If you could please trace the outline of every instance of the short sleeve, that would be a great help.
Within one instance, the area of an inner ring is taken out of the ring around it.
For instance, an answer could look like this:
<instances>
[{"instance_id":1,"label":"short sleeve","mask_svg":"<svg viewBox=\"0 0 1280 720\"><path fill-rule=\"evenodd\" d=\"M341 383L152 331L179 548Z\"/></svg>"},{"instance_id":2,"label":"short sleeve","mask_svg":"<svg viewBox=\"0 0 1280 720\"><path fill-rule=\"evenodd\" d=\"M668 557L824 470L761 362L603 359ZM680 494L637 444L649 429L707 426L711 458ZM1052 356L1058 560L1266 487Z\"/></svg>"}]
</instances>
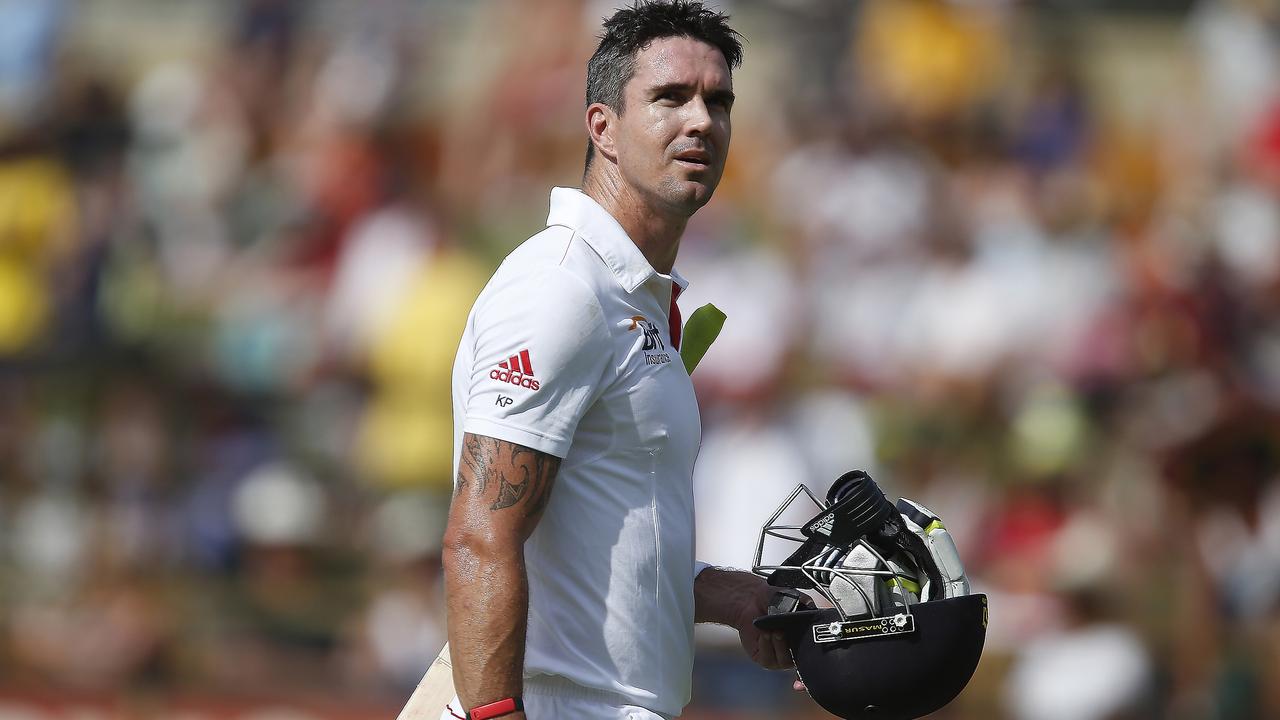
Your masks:
<instances>
[{"instance_id":1,"label":"short sleeve","mask_svg":"<svg viewBox=\"0 0 1280 720\"><path fill-rule=\"evenodd\" d=\"M567 455L578 422L602 389L606 369L612 365L609 333L598 298L582 279L555 265L500 280L479 301L473 317L472 335L474 342L462 430L523 445L563 458Z\"/></svg>"}]
</instances>

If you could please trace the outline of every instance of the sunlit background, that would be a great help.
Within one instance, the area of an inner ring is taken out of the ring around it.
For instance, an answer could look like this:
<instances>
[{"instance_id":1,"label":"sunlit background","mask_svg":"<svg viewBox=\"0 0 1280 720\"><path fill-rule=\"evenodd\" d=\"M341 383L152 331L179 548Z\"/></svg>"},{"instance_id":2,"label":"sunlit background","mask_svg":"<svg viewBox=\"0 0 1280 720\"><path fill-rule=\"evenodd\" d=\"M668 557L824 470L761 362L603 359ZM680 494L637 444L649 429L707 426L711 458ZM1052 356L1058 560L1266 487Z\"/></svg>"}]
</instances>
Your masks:
<instances>
[{"instance_id":1,"label":"sunlit background","mask_svg":"<svg viewBox=\"0 0 1280 720\"><path fill-rule=\"evenodd\" d=\"M450 365L470 302L505 254L544 223L550 186L579 184L584 150L584 65L610 1L0 0L0 719L392 718L445 638L439 555L450 484ZM1044 720L1280 718L1280 19L1274 0L955 0L740 0L720 3L747 38L729 168L714 201L690 223L677 267L692 283L684 309L715 301L730 320L696 374L705 428L697 479L700 559L747 567L761 523L798 481L821 491L844 469L868 468L891 494L917 498L943 516L992 611L986 653L969 689L937 718ZM691 720L827 717L780 674L754 670L718 628L700 628Z\"/></svg>"}]
</instances>

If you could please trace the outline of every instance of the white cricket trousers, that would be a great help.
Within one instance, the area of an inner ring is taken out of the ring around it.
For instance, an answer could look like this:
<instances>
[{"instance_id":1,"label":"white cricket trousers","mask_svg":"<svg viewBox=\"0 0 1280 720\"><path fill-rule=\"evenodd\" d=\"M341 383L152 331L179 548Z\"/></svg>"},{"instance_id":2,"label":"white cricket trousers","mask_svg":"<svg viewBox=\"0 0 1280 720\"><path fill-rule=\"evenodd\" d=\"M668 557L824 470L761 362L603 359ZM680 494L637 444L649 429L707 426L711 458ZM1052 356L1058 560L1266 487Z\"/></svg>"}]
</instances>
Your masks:
<instances>
[{"instance_id":1,"label":"white cricket trousers","mask_svg":"<svg viewBox=\"0 0 1280 720\"><path fill-rule=\"evenodd\" d=\"M669 717L638 706L625 704L625 699L611 693L585 688L558 677L540 676L525 679L523 698L527 720L673 720ZM456 697L445 709L440 720L456 720L465 716Z\"/></svg>"}]
</instances>

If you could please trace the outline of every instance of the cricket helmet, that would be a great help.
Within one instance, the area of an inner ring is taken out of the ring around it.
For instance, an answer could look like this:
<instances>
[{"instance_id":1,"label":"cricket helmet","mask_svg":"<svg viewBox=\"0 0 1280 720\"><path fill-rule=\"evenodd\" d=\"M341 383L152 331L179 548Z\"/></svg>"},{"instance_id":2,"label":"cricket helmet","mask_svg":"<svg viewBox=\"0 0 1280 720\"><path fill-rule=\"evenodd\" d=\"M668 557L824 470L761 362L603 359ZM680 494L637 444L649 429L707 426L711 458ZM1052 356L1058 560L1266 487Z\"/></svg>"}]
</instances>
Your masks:
<instances>
[{"instance_id":1,"label":"cricket helmet","mask_svg":"<svg viewBox=\"0 0 1280 720\"><path fill-rule=\"evenodd\" d=\"M972 593L953 541L939 518L920 504L904 499L893 505L868 474L853 470L834 481L824 503L802 484L793 491L762 528L753 570L781 589L767 615L755 620L756 627L785 634L798 672L812 698L827 711L846 719L891 720L918 718L945 706L963 690L976 668L984 645L987 621L987 596ZM761 564L767 538L771 537L800 544L781 564ZM779 519L795 503L807 498L819 511L802 525L777 524ZM831 603L829 609L803 607L803 590L817 591Z\"/></svg>"}]
</instances>

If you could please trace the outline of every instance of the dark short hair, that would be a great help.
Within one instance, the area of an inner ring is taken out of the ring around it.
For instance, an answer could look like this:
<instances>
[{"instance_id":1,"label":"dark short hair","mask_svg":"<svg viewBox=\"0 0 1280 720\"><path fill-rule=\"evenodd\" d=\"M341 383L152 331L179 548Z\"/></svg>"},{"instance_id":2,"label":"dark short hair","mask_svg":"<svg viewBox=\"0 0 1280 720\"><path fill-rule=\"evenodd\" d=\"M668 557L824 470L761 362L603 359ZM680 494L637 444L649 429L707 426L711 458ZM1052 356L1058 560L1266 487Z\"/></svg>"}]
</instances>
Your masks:
<instances>
[{"instance_id":1,"label":"dark short hair","mask_svg":"<svg viewBox=\"0 0 1280 720\"><path fill-rule=\"evenodd\" d=\"M620 9L604 21L599 44L587 65L586 106L600 102L621 114L624 110L624 88L634 75L637 54L654 40L669 37L690 37L716 47L722 54L731 70L739 66L742 58L741 35L729 26L727 15L707 8L698 0L638 0L630 6ZM586 164L589 168L594 152L594 145L588 140Z\"/></svg>"}]
</instances>

